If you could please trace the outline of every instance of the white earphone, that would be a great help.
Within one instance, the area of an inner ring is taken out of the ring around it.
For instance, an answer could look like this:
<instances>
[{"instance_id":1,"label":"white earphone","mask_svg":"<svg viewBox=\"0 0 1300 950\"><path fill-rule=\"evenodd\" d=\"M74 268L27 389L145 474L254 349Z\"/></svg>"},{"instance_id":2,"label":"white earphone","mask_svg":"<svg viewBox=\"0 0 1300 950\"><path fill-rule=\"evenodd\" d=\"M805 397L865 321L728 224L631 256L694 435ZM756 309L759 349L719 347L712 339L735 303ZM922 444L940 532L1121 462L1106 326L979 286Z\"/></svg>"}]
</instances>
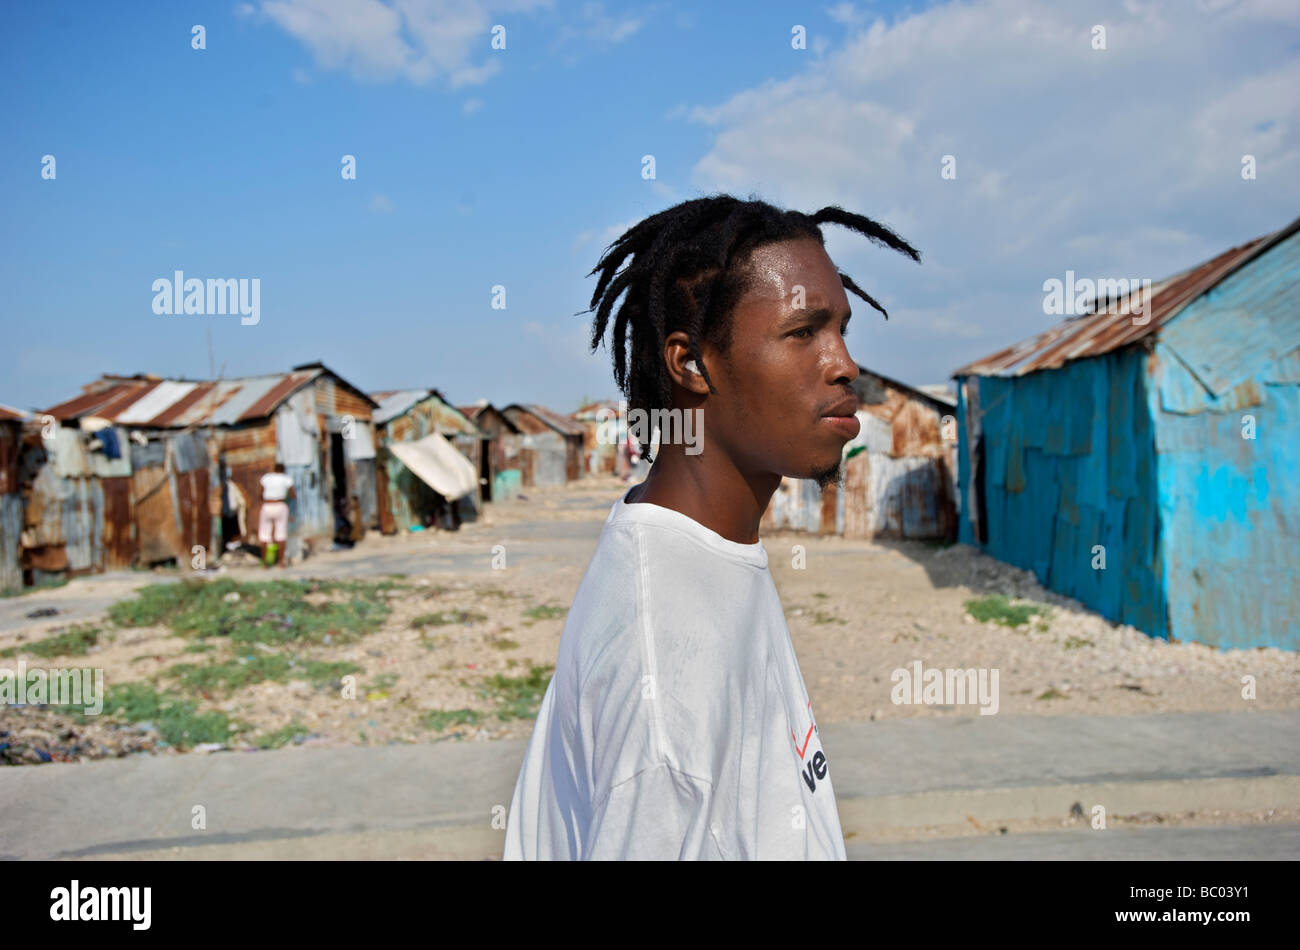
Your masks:
<instances>
[{"instance_id":1,"label":"white earphone","mask_svg":"<svg viewBox=\"0 0 1300 950\"><path fill-rule=\"evenodd\" d=\"M700 375L698 367L695 361L693 359L687 361L684 365L685 369L695 375Z\"/></svg>"}]
</instances>

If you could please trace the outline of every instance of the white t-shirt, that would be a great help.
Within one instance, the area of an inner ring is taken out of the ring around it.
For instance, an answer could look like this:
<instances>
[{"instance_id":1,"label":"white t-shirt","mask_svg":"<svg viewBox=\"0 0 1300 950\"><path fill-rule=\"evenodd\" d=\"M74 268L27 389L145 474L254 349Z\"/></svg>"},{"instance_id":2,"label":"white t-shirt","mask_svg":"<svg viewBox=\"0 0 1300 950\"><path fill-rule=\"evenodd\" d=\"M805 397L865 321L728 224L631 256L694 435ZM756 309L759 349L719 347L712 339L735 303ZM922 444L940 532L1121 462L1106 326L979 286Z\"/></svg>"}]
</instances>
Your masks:
<instances>
[{"instance_id":1,"label":"white t-shirt","mask_svg":"<svg viewBox=\"0 0 1300 950\"><path fill-rule=\"evenodd\" d=\"M284 473L271 472L262 476L260 480L264 501L282 501L286 499L288 491L293 485L292 477Z\"/></svg>"},{"instance_id":2,"label":"white t-shirt","mask_svg":"<svg viewBox=\"0 0 1300 950\"><path fill-rule=\"evenodd\" d=\"M728 540L681 513L649 503L626 504L626 495L613 506L563 628L555 672L544 695L514 791L507 823L504 859L846 859L845 848L827 762L762 543L742 544Z\"/></svg>"}]
</instances>

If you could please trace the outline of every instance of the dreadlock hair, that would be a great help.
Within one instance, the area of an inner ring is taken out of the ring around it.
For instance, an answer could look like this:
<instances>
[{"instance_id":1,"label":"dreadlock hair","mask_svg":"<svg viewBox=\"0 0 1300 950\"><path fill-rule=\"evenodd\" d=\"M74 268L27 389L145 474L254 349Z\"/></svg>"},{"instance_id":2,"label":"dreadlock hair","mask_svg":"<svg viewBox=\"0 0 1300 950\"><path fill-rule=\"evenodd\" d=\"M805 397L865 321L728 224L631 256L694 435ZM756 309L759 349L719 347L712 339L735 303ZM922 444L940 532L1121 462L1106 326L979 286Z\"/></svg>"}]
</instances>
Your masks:
<instances>
[{"instance_id":1,"label":"dreadlock hair","mask_svg":"<svg viewBox=\"0 0 1300 950\"><path fill-rule=\"evenodd\" d=\"M741 200L728 194L691 199L646 218L610 244L589 276L601 272L588 312L600 306L593 321L591 348L594 353L605 334L612 307L624 289L628 292L613 321L614 377L630 409L671 408L671 380L662 354L667 335L681 330L688 334L690 352L712 394L716 392L699 348L705 339L724 352L729 348L733 309L749 288L753 276L745 263L750 252L763 245L796 238L812 238L825 248L820 224L833 223L854 229L873 242L898 251L919 262L920 253L882 224L832 205L810 214L778 208L759 199ZM843 286L888 318L886 310L847 275L839 273ZM648 442L641 443L642 455L651 461ZM630 254L633 261L617 271ZM627 337L631 329L630 362Z\"/></svg>"}]
</instances>

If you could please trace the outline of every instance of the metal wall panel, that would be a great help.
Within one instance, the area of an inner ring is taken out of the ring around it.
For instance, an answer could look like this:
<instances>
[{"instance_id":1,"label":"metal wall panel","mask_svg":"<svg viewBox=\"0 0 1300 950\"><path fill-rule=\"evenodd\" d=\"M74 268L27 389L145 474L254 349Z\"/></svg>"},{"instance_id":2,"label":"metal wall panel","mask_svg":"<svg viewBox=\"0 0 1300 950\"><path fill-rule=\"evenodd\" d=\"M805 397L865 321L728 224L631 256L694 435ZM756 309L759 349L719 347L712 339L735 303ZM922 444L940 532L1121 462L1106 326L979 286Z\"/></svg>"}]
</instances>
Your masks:
<instances>
[{"instance_id":1,"label":"metal wall panel","mask_svg":"<svg viewBox=\"0 0 1300 950\"><path fill-rule=\"evenodd\" d=\"M1055 370L1010 377L978 377L979 429L984 437L988 553L1008 563L1033 571L1043 585L1080 601L1110 619L1130 624L1155 636L1166 636L1163 567L1158 550L1155 436L1147 404L1146 356L1139 346L1069 363ZM959 461L962 484L970 486L974 459L969 437L966 402L974 389L962 385L958 414L963 445ZM974 544L973 512L963 513L960 540ZM1104 548L1106 569L1093 568L1096 546Z\"/></svg>"}]
</instances>

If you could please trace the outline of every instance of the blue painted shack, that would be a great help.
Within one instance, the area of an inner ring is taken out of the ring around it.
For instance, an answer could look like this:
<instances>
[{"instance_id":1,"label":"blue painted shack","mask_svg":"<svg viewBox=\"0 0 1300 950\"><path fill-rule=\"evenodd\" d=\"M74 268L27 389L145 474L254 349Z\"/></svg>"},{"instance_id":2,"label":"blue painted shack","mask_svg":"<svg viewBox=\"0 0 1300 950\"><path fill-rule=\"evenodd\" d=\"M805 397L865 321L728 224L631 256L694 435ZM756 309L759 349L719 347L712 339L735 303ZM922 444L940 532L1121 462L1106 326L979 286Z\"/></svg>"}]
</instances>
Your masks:
<instances>
[{"instance_id":1,"label":"blue painted shack","mask_svg":"<svg viewBox=\"0 0 1300 950\"><path fill-rule=\"evenodd\" d=\"M1300 279L1299 220L1150 287L1145 311L1131 295L1109 301L1027 340L957 370L959 540L1036 574L1043 585L1080 601L1113 621L1127 623L1154 636L1231 648L1266 646L1300 650Z\"/></svg>"}]
</instances>

